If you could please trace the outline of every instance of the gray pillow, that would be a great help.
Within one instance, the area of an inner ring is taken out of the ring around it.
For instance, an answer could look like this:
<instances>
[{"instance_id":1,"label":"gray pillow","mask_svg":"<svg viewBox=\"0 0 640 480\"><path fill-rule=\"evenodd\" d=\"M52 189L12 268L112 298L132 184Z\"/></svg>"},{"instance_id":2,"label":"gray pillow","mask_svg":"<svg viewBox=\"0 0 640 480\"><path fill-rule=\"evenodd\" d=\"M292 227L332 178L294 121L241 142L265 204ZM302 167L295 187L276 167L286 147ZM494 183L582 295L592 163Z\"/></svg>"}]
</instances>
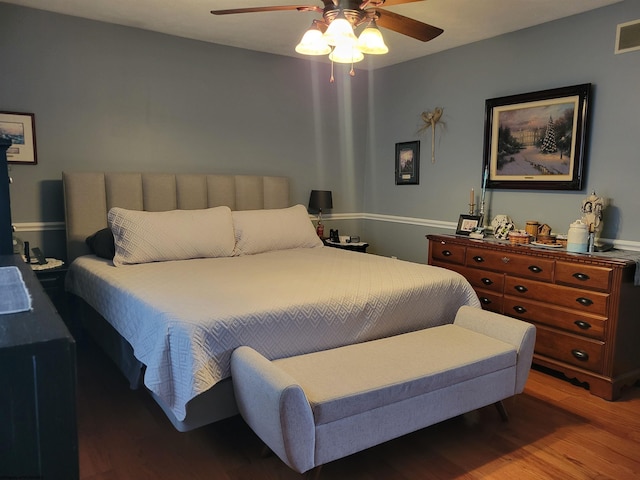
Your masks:
<instances>
[{"instance_id":1,"label":"gray pillow","mask_svg":"<svg viewBox=\"0 0 640 480\"><path fill-rule=\"evenodd\" d=\"M115 247L113 234L109 228L104 228L86 238L85 242L89 247L92 253L99 257L111 260L115 257Z\"/></svg>"}]
</instances>

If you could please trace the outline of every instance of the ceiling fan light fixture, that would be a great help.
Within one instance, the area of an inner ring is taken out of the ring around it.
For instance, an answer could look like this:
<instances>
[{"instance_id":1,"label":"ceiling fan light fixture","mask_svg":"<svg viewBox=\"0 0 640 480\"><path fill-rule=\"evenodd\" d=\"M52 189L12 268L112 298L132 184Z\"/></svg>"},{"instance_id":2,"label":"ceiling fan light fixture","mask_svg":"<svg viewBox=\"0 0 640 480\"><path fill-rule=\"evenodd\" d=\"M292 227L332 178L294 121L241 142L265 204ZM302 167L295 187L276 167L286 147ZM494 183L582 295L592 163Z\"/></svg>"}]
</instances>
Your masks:
<instances>
[{"instance_id":1,"label":"ceiling fan light fixture","mask_svg":"<svg viewBox=\"0 0 640 480\"><path fill-rule=\"evenodd\" d=\"M323 34L318 27L316 21L314 21L309 29L304 34L299 44L295 48L295 52L306 55L326 55L331 52L331 48L323 37Z\"/></svg>"},{"instance_id":2,"label":"ceiling fan light fixture","mask_svg":"<svg viewBox=\"0 0 640 480\"><path fill-rule=\"evenodd\" d=\"M362 61L364 58L364 54L359 50L353 46L340 45L335 47L329 56L330 60L336 63L344 63L342 64L356 63Z\"/></svg>"},{"instance_id":3,"label":"ceiling fan light fixture","mask_svg":"<svg viewBox=\"0 0 640 480\"><path fill-rule=\"evenodd\" d=\"M381 33L374 21L372 20L362 32L358 38L356 46L362 53L369 54L386 54L389 50L385 43Z\"/></svg>"},{"instance_id":4,"label":"ceiling fan light fixture","mask_svg":"<svg viewBox=\"0 0 640 480\"><path fill-rule=\"evenodd\" d=\"M353 46L357 43L357 38L354 33L352 24L347 20L342 9L335 18L329 25L324 34L324 38L327 44L334 46Z\"/></svg>"}]
</instances>

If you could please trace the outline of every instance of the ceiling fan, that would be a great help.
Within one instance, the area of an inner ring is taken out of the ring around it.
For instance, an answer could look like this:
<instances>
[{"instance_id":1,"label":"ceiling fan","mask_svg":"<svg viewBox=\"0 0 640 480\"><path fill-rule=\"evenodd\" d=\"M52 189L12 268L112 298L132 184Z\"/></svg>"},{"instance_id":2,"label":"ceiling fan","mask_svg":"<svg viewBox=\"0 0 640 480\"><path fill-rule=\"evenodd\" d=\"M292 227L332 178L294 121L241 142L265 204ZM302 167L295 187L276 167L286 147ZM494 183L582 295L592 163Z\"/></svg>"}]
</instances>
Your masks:
<instances>
[{"instance_id":1,"label":"ceiling fan","mask_svg":"<svg viewBox=\"0 0 640 480\"><path fill-rule=\"evenodd\" d=\"M304 12L311 11L321 13L324 20L314 20L315 26L322 32L326 31L331 23L342 14L349 22L353 28L363 24L373 22L380 26L424 42L431 40L441 34L443 30L439 28L381 8L424 0L322 0L324 7L309 5L287 5L243 8L211 11L213 15L221 15L245 13L296 10Z\"/></svg>"}]
</instances>

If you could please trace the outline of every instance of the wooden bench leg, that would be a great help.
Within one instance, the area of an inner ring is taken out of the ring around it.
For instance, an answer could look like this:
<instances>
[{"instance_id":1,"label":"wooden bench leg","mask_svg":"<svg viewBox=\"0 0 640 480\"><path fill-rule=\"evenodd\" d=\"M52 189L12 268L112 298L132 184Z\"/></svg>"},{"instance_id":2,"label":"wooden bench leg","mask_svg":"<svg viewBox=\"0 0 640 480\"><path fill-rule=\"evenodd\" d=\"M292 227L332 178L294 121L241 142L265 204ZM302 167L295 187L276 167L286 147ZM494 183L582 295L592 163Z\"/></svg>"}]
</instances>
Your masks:
<instances>
[{"instance_id":1,"label":"wooden bench leg","mask_svg":"<svg viewBox=\"0 0 640 480\"><path fill-rule=\"evenodd\" d=\"M494 404L496 407L501 418L504 422L508 422L509 420L508 414L504 405L502 401L499 401Z\"/></svg>"},{"instance_id":2,"label":"wooden bench leg","mask_svg":"<svg viewBox=\"0 0 640 480\"><path fill-rule=\"evenodd\" d=\"M263 444L263 445L260 452L260 457L262 458L266 458L272 455L273 455L273 451L265 444Z\"/></svg>"},{"instance_id":3,"label":"wooden bench leg","mask_svg":"<svg viewBox=\"0 0 640 480\"><path fill-rule=\"evenodd\" d=\"M306 472L305 476L305 480L318 480L319 478L322 465L319 465L310 470Z\"/></svg>"}]
</instances>

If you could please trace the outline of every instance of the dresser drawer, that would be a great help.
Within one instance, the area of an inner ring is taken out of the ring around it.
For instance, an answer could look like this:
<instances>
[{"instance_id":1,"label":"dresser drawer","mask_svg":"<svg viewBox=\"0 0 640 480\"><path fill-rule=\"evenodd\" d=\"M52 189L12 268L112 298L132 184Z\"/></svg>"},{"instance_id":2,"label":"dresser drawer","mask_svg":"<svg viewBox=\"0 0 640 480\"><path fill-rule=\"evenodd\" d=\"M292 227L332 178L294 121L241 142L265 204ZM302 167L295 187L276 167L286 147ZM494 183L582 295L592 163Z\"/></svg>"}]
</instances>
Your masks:
<instances>
[{"instance_id":1,"label":"dresser drawer","mask_svg":"<svg viewBox=\"0 0 640 480\"><path fill-rule=\"evenodd\" d=\"M602 372L604 344L605 343L561 332L541 325L536 325L537 328L536 332L535 353L592 371L597 372Z\"/></svg>"},{"instance_id":2,"label":"dresser drawer","mask_svg":"<svg viewBox=\"0 0 640 480\"><path fill-rule=\"evenodd\" d=\"M554 264L554 260L522 255L495 251L472 247L467 248L466 262L467 266L514 274L523 277L530 278L534 278L538 280L550 282L553 280Z\"/></svg>"},{"instance_id":3,"label":"dresser drawer","mask_svg":"<svg viewBox=\"0 0 640 480\"><path fill-rule=\"evenodd\" d=\"M455 264L464 265L465 261L465 247L460 245L452 244L442 241L438 242L432 240L430 245L431 253L433 259Z\"/></svg>"},{"instance_id":4,"label":"dresser drawer","mask_svg":"<svg viewBox=\"0 0 640 480\"><path fill-rule=\"evenodd\" d=\"M465 272L463 274L468 280L474 288L492 291L502 295L504 287L504 274L498 272L486 271L473 268L465 268Z\"/></svg>"},{"instance_id":5,"label":"dresser drawer","mask_svg":"<svg viewBox=\"0 0 640 480\"><path fill-rule=\"evenodd\" d=\"M581 288L587 288L605 291L609 291L612 273L612 269L588 265L575 264L558 261L556 264L556 282Z\"/></svg>"},{"instance_id":6,"label":"dresser drawer","mask_svg":"<svg viewBox=\"0 0 640 480\"><path fill-rule=\"evenodd\" d=\"M515 296L522 298L543 301L546 303L561 306L596 315L607 316L609 294L538 282L526 279L507 276L505 279L505 295Z\"/></svg>"},{"instance_id":7,"label":"dresser drawer","mask_svg":"<svg viewBox=\"0 0 640 480\"><path fill-rule=\"evenodd\" d=\"M461 265L449 264L445 262L433 262L433 266L440 266L457 272L464 276L474 288L492 291L497 293L502 294L504 286L504 274L498 272L484 271L479 269L466 267Z\"/></svg>"},{"instance_id":8,"label":"dresser drawer","mask_svg":"<svg viewBox=\"0 0 640 480\"><path fill-rule=\"evenodd\" d=\"M477 294L483 309L491 311L497 313L503 313L503 308L504 298L502 294L493 292L488 290L476 289Z\"/></svg>"},{"instance_id":9,"label":"dresser drawer","mask_svg":"<svg viewBox=\"0 0 640 480\"><path fill-rule=\"evenodd\" d=\"M592 316L580 313L573 310L552 306L547 303L528 301L519 298L507 297L504 300L504 314L527 321L539 323L558 328L575 334L582 335L600 340L604 339L605 331L607 320L605 317Z\"/></svg>"}]
</instances>

